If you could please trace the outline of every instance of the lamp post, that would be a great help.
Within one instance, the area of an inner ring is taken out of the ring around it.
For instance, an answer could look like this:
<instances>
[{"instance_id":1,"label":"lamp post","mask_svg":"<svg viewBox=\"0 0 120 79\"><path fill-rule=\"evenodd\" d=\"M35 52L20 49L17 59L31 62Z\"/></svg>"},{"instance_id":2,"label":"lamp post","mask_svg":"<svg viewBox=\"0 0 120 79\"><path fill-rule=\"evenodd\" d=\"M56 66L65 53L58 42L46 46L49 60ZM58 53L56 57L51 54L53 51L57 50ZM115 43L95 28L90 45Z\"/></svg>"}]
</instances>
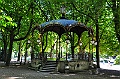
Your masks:
<instances>
[{"instance_id":1,"label":"lamp post","mask_svg":"<svg viewBox=\"0 0 120 79\"><path fill-rule=\"evenodd\" d=\"M80 42L80 52L82 50L81 45L82 47L82 42Z\"/></svg>"},{"instance_id":2,"label":"lamp post","mask_svg":"<svg viewBox=\"0 0 120 79\"><path fill-rule=\"evenodd\" d=\"M40 46L41 42L40 37L39 39L38 37L37 42ZM39 56L41 60L41 53ZM38 53L39 53L39 52L38 51Z\"/></svg>"},{"instance_id":3,"label":"lamp post","mask_svg":"<svg viewBox=\"0 0 120 79\"><path fill-rule=\"evenodd\" d=\"M80 52L82 52L82 47L81 49L82 43L81 41L80 44Z\"/></svg>"},{"instance_id":4,"label":"lamp post","mask_svg":"<svg viewBox=\"0 0 120 79\"><path fill-rule=\"evenodd\" d=\"M93 59L93 46L95 41L92 39L91 43L92 45L92 61Z\"/></svg>"},{"instance_id":5,"label":"lamp post","mask_svg":"<svg viewBox=\"0 0 120 79\"><path fill-rule=\"evenodd\" d=\"M61 48L61 59L62 57L62 46Z\"/></svg>"},{"instance_id":6,"label":"lamp post","mask_svg":"<svg viewBox=\"0 0 120 79\"><path fill-rule=\"evenodd\" d=\"M97 45L97 41L95 41L94 43L95 47Z\"/></svg>"},{"instance_id":7,"label":"lamp post","mask_svg":"<svg viewBox=\"0 0 120 79\"><path fill-rule=\"evenodd\" d=\"M82 52L82 47L81 49L82 43L82 42L79 43L80 47L80 50L78 55L78 59L83 59L83 54L81 54Z\"/></svg>"},{"instance_id":8,"label":"lamp post","mask_svg":"<svg viewBox=\"0 0 120 79\"><path fill-rule=\"evenodd\" d=\"M97 42L92 39L91 43L92 45L92 55L93 53L93 45L95 45L96 47L97 43ZM92 61L93 59L93 54L92 56Z\"/></svg>"},{"instance_id":9,"label":"lamp post","mask_svg":"<svg viewBox=\"0 0 120 79\"><path fill-rule=\"evenodd\" d=\"M28 40L28 44L32 43L30 42L32 41Z\"/></svg>"},{"instance_id":10,"label":"lamp post","mask_svg":"<svg viewBox=\"0 0 120 79\"><path fill-rule=\"evenodd\" d=\"M80 41L80 46L82 46L82 43Z\"/></svg>"},{"instance_id":11,"label":"lamp post","mask_svg":"<svg viewBox=\"0 0 120 79\"><path fill-rule=\"evenodd\" d=\"M62 5L60 9L61 14L62 12L62 17L59 19L65 19L65 8L66 10L65 5Z\"/></svg>"},{"instance_id":12,"label":"lamp post","mask_svg":"<svg viewBox=\"0 0 120 79\"><path fill-rule=\"evenodd\" d=\"M37 43L41 44L41 41L38 37L37 42Z\"/></svg>"}]
</instances>

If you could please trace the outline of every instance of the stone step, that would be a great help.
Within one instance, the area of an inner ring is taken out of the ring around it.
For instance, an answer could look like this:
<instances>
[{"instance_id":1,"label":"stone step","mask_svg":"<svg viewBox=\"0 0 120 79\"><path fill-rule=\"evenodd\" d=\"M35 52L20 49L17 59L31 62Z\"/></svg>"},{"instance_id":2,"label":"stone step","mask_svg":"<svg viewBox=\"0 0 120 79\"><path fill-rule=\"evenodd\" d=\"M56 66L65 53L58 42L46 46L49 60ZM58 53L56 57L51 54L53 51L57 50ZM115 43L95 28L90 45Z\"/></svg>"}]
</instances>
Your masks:
<instances>
[{"instance_id":1,"label":"stone step","mask_svg":"<svg viewBox=\"0 0 120 79\"><path fill-rule=\"evenodd\" d=\"M43 67L56 67L58 65L54 64L50 64L52 65L46 65Z\"/></svg>"},{"instance_id":2,"label":"stone step","mask_svg":"<svg viewBox=\"0 0 120 79\"><path fill-rule=\"evenodd\" d=\"M56 70L54 69L51 69L47 70L40 70L40 72L52 72Z\"/></svg>"},{"instance_id":3,"label":"stone step","mask_svg":"<svg viewBox=\"0 0 120 79\"><path fill-rule=\"evenodd\" d=\"M44 67L41 69L46 70L51 69L55 69L57 67Z\"/></svg>"},{"instance_id":4,"label":"stone step","mask_svg":"<svg viewBox=\"0 0 120 79\"><path fill-rule=\"evenodd\" d=\"M42 69L42 70L39 71L44 72L51 72L55 71L55 70L57 66L56 62L54 61L47 61L45 65Z\"/></svg>"}]
</instances>

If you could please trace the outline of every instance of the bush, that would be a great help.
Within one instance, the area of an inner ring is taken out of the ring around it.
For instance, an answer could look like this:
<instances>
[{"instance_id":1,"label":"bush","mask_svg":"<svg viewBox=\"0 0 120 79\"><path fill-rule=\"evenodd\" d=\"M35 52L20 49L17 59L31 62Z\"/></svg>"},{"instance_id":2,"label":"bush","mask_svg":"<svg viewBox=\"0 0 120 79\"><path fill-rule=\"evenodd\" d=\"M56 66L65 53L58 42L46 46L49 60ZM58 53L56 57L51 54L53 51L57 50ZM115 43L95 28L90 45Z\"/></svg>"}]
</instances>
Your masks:
<instances>
[{"instance_id":1,"label":"bush","mask_svg":"<svg viewBox=\"0 0 120 79\"><path fill-rule=\"evenodd\" d=\"M118 55L115 60L115 64L118 64L116 65L120 64L120 55Z\"/></svg>"}]
</instances>

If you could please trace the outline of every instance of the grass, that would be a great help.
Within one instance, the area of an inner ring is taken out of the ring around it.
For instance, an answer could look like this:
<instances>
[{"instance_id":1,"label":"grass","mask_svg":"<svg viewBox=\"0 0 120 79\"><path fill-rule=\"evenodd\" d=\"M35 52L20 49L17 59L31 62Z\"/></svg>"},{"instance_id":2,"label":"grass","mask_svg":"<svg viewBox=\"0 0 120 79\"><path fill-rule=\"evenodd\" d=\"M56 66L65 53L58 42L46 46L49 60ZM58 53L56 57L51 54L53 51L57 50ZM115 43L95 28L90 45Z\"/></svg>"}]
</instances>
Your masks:
<instances>
[{"instance_id":1,"label":"grass","mask_svg":"<svg viewBox=\"0 0 120 79\"><path fill-rule=\"evenodd\" d=\"M56 61L56 58L47 58L48 61Z\"/></svg>"},{"instance_id":2,"label":"grass","mask_svg":"<svg viewBox=\"0 0 120 79\"><path fill-rule=\"evenodd\" d=\"M48 61L56 61L56 58L47 58ZM60 58L60 61L65 61L65 58Z\"/></svg>"}]
</instances>

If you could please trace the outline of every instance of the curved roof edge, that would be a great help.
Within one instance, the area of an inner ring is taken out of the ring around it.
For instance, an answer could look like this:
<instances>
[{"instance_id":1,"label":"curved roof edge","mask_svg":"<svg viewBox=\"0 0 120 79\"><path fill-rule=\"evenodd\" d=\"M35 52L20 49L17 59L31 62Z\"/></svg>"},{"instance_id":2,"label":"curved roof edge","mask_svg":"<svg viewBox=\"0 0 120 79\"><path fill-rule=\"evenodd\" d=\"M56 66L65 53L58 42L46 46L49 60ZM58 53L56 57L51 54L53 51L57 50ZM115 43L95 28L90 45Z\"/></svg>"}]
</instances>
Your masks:
<instances>
[{"instance_id":1,"label":"curved roof edge","mask_svg":"<svg viewBox=\"0 0 120 79\"><path fill-rule=\"evenodd\" d=\"M46 22L45 22L41 24L40 25L39 27L42 33L49 31L51 31L56 32L60 37L63 33L68 32L73 32L77 34L79 37L82 33L82 32L86 31L90 32L90 28L88 27L82 23L74 20L63 19L59 19L57 20L53 20Z\"/></svg>"}]
</instances>

